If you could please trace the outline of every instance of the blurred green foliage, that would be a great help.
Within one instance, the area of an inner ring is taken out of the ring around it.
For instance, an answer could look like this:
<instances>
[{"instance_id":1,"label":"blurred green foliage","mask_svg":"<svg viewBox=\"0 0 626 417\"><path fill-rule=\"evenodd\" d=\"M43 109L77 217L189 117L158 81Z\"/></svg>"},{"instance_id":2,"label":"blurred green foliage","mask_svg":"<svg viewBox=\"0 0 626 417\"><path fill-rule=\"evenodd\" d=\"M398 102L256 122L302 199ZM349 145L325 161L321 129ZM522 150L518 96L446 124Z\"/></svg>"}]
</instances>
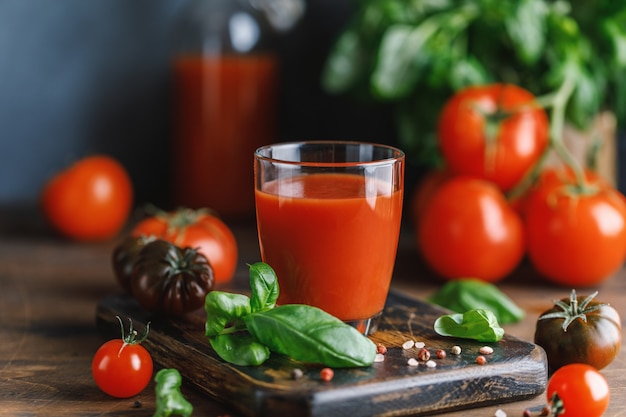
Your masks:
<instances>
[{"instance_id":1,"label":"blurred green foliage","mask_svg":"<svg viewBox=\"0 0 626 417\"><path fill-rule=\"evenodd\" d=\"M443 104L455 91L469 85L503 82L516 84L538 95L550 94L557 90L567 76L575 78L576 87L566 106L566 120L578 128L585 128L598 112L606 108L615 112L620 123L626 118L626 1L603 0L358 0L356 13L337 39L328 56L322 76L322 84L326 91L337 94L353 94L357 99L393 103L400 143L406 151L416 156L418 164L433 165L438 161L435 132L437 118Z\"/></svg>"}]
</instances>

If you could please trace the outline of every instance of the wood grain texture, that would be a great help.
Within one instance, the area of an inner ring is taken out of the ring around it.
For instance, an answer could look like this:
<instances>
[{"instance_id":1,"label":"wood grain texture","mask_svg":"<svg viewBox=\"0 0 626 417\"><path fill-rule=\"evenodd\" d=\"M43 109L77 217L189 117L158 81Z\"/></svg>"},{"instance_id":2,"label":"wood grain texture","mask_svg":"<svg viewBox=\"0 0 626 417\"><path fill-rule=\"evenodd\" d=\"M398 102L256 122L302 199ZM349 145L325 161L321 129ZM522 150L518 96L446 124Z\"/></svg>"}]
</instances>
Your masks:
<instances>
[{"instance_id":1,"label":"wood grain texture","mask_svg":"<svg viewBox=\"0 0 626 417\"><path fill-rule=\"evenodd\" d=\"M280 355L274 355L260 367L243 367L227 364L216 355L203 333L204 320L201 313L184 321L152 317L138 307L133 299L125 295L116 295L104 299L98 306L97 321L102 332L112 337L120 331L116 315L132 318L138 331L150 320L150 337L144 342L158 364L179 369L186 382L212 397L231 405L244 415L254 417L262 415L328 417L352 415L364 417L373 416L396 416L435 413L531 398L543 392L547 379L547 366L544 351L535 345L507 335L500 342L488 344L494 349L486 365L477 365L476 358L483 343L462 339L439 337L431 328L436 317L446 312L437 307L396 293L391 293L378 331L371 336L373 341L383 343L388 349L384 361L365 368L335 370L335 376L331 382L322 382L319 377L320 366L298 363ZM429 369L422 360L417 367L407 365L408 358L416 358L418 349L402 349L402 343L409 339L424 342L437 366ZM291 372L296 366L304 371L304 377L295 381L291 377ZM450 355L450 348L455 344L463 347L460 355ZM445 349L449 354L443 359L435 358L436 349Z\"/></svg>"}]
</instances>

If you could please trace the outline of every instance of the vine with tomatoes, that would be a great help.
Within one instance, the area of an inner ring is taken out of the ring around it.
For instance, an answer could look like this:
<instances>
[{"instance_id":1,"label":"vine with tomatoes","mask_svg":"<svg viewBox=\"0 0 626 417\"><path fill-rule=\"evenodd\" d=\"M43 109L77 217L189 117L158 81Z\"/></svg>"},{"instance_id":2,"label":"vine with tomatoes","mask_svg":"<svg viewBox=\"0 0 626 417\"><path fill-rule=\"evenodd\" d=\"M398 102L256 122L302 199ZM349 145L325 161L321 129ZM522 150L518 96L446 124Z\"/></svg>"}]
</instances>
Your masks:
<instances>
[{"instance_id":1,"label":"vine with tomatoes","mask_svg":"<svg viewBox=\"0 0 626 417\"><path fill-rule=\"evenodd\" d=\"M499 281L511 273L525 257L545 280L565 286L584 287L596 285L611 277L626 260L626 199L616 188L590 168L575 159L563 142L563 132L566 106L575 89L574 77L566 77L559 89L549 95L538 97L516 85L504 83L466 87L454 94L442 107L437 126L437 141L444 163L442 169L428 173L417 186L411 204L418 249L427 265L438 275L446 279L473 277L489 282ZM546 164L548 154L557 155L560 165Z\"/></svg>"}]
</instances>

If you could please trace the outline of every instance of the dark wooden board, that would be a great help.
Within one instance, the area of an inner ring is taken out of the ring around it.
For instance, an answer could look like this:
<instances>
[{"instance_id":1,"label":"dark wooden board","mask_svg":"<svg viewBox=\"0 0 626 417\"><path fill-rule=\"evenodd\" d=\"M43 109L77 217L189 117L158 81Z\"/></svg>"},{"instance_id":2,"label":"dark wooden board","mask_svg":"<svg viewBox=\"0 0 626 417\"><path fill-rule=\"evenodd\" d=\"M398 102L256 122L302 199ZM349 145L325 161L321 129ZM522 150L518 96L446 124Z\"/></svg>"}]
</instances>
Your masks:
<instances>
[{"instance_id":1,"label":"dark wooden board","mask_svg":"<svg viewBox=\"0 0 626 417\"><path fill-rule=\"evenodd\" d=\"M241 367L225 363L214 352L204 334L204 318L202 314L194 315L183 321L153 317L138 307L134 300L126 295L111 296L98 303L97 320L100 330L109 337L119 336L119 325L115 315L132 318L136 329L140 330L150 321L150 336L144 343L159 366L177 368L184 377L184 384L190 384L210 396L231 405L245 416L299 416L322 417L347 416L398 416L435 414L453 410L511 402L533 397L544 391L548 376L546 355L540 347L507 335L499 342L486 344L473 341L438 336L432 329L433 321L445 311L433 305L391 292L378 331L370 337L374 342L382 342L388 349L384 361L365 368L336 370L332 382L322 382L319 377L320 366L298 363L279 355L274 355L260 367ZM425 343L437 365L430 369L421 361L417 367L407 366L408 359L417 356L417 349L403 350L401 344L409 339ZM489 344L494 350L483 366L476 363L480 347ZM294 381L290 372L297 367L304 371L304 377ZM434 352L442 348L448 353L445 359L436 359ZM455 345L463 347L459 356L450 354L450 348Z\"/></svg>"}]
</instances>

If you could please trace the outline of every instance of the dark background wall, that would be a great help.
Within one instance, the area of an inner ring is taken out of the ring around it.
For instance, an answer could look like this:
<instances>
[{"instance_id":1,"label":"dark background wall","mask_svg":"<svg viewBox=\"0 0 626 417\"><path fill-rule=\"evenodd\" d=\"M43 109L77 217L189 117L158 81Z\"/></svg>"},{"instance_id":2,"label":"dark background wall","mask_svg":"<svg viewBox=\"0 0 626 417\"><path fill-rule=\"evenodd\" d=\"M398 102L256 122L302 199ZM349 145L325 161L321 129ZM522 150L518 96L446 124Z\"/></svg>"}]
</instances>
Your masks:
<instances>
[{"instance_id":1,"label":"dark background wall","mask_svg":"<svg viewBox=\"0 0 626 417\"><path fill-rule=\"evenodd\" d=\"M174 27L186 0L0 0L0 204L28 204L36 202L40 188L48 177L74 159L91 153L102 152L115 156L127 167L136 186L136 200L167 206L169 200L170 94L170 57L173 50ZM382 107L365 108L346 98L328 96L320 89L319 76L329 46L352 12L353 0L310 0L304 17L296 28L278 40L276 46L283 60L280 94L278 140L320 139L324 138L357 139L396 143L390 110Z\"/></svg>"}]
</instances>

